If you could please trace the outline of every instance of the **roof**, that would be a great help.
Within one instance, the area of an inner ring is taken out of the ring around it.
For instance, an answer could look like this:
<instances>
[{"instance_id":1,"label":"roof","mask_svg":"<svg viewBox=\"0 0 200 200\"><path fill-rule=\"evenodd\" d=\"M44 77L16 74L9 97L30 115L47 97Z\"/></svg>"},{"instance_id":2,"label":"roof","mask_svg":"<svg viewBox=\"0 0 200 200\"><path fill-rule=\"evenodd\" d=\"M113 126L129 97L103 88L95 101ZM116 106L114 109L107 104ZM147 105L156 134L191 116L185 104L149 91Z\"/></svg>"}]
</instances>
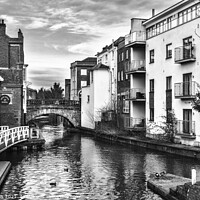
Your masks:
<instances>
[{"instance_id":1,"label":"roof","mask_svg":"<svg viewBox=\"0 0 200 200\"><path fill-rule=\"evenodd\" d=\"M155 15L143 22L143 25L147 25L149 23L153 22L153 21L158 19L162 17L164 15L166 15L172 12L180 7L181 7L189 3L194 2L196 1L194 0L183 0L166 9Z\"/></svg>"},{"instance_id":2,"label":"roof","mask_svg":"<svg viewBox=\"0 0 200 200\"><path fill-rule=\"evenodd\" d=\"M109 69L109 66L105 65L101 63L96 64L93 68L89 69L92 71L100 69Z\"/></svg>"}]
</instances>

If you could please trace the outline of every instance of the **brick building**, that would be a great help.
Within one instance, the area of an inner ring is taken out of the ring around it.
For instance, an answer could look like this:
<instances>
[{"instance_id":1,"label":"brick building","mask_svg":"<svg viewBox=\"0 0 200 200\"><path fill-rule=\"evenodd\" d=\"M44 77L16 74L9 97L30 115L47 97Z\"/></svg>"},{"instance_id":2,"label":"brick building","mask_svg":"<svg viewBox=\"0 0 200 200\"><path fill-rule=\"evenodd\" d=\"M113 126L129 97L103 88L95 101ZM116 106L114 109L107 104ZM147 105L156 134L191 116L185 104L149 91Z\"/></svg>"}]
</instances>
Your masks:
<instances>
[{"instance_id":1,"label":"brick building","mask_svg":"<svg viewBox=\"0 0 200 200\"><path fill-rule=\"evenodd\" d=\"M19 29L17 38L13 38L9 37L6 33L6 25L2 19L0 22L0 76L4 79L1 83L0 94L0 98L1 102L0 107L0 125L7 125L11 127L19 126L24 124L24 108L23 97L27 94L22 85L26 83L25 79L26 69L27 65L24 65L23 35L20 29Z\"/></svg>"},{"instance_id":2,"label":"brick building","mask_svg":"<svg viewBox=\"0 0 200 200\"><path fill-rule=\"evenodd\" d=\"M95 57L89 57L81 61L76 61L72 63L71 64L70 71L71 69L71 85L70 100L79 100L80 96L81 88L85 86L89 85L90 81L89 70L97 64L97 58Z\"/></svg>"}]
</instances>

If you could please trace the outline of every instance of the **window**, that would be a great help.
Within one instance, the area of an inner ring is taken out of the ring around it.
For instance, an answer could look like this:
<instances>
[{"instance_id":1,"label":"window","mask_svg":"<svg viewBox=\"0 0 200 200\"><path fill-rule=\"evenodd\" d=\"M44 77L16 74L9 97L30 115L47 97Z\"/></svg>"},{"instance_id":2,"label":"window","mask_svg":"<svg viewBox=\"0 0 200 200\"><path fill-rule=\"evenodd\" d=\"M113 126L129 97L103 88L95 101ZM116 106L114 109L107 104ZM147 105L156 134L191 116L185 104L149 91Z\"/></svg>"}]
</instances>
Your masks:
<instances>
[{"instance_id":1,"label":"window","mask_svg":"<svg viewBox=\"0 0 200 200\"><path fill-rule=\"evenodd\" d=\"M93 83L93 71L91 71L90 75L91 73L91 83Z\"/></svg>"},{"instance_id":2,"label":"window","mask_svg":"<svg viewBox=\"0 0 200 200\"><path fill-rule=\"evenodd\" d=\"M81 69L81 75L87 75L87 69Z\"/></svg>"},{"instance_id":3,"label":"window","mask_svg":"<svg viewBox=\"0 0 200 200\"><path fill-rule=\"evenodd\" d=\"M166 90L171 90L172 88L172 77L170 76L171 77L166 77Z\"/></svg>"},{"instance_id":4,"label":"window","mask_svg":"<svg viewBox=\"0 0 200 200\"><path fill-rule=\"evenodd\" d=\"M172 44L170 43L171 44L167 44L166 47L166 59L171 58L172 58Z\"/></svg>"},{"instance_id":5,"label":"window","mask_svg":"<svg viewBox=\"0 0 200 200\"><path fill-rule=\"evenodd\" d=\"M190 134L192 131L192 110L190 109L183 109L183 133Z\"/></svg>"},{"instance_id":6,"label":"window","mask_svg":"<svg viewBox=\"0 0 200 200\"><path fill-rule=\"evenodd\" d=\"M129 57L129 53L127 48L126 53L126 59L130 58Z\"/></svg>"},{"instance_id":7,"label":"window","mask_svg":"<svg viewBox=\"0 0 200 200\"><path fill-rule=\"evenodd\" d=\"M150 63L154 63L154 50L150 50Z\"/></svg>"},{"instance_id":8,"label":"window","mask_svg":"<svg viewBox=\"0 0 200 200\"><path fill-rule=\"evenodd\" d=\"M121 79L123 82L123 71L121 71Z\"/></svg>"},{"instance_id":9,"label":"window","mask_svg":"<svg viewBox=\"0 0 200 200\"><path fill-rule=\"evenodd\" d=\"M81 81L81 87L83 87L87 86L87 81Z\"/></svg>"},{"instance_id":10,"label":"window","mask_svg":"<svg viewBox=\"0 0 200 200\"><path fill-rule=\"evenodd\" d=\"M130 79L129 78L129 75L127 73L126 75L126 80Z\"/></svg>"},{"instance_id":11,"label":"window","mask_svg":"<svg viewBox=\"0 0 200 200\"><path fill-rule=\"evenodd\" d=\"M120 72L118 72L118 81L120 81Z\"/></svg>"},{"instance_id":12,"label":"window","mask_svg":"<svg viewBox=\"0 0 200 200\"><path fill-rule=\"evenodd\" d=\"M122 51L121 56L121 61L125 60L124 59L124 53Z\"/></svg>"},{"instance_id":13,"label":"window","mask_svg":"<svg viewBox=\"0 0 200 200\"><path fill-rule=\"evenodd\" d=\"M154 121L154 108L150 108L150 121Z\"/></svg>"},{"instance_id":14,"label":"window","mask_svg":"<svg viewBox=\"0 0 200 200\"><path fill-rule=\"evenodd\" d=\"M114 60L114 51L112 51L112 60Z\"/></svg>"},{"instance_id":15,"label":"window","mask_svg":"<svg viewBox=\"0 0 200 200\"><path fill-rule=\"evenodd\" d=\"M90 95L87 95L87 103L91 102L90 101Z\"/></svg>"},{"instance_id":16,"label":"window","mask_svg":"<svg viewBox=\"0 0 200 200\"><path fill-rule=\"evenodd\" d=\"M150 82L150 92L154 92L154 79L151 79Z\"/></svg>"}]
</instances>

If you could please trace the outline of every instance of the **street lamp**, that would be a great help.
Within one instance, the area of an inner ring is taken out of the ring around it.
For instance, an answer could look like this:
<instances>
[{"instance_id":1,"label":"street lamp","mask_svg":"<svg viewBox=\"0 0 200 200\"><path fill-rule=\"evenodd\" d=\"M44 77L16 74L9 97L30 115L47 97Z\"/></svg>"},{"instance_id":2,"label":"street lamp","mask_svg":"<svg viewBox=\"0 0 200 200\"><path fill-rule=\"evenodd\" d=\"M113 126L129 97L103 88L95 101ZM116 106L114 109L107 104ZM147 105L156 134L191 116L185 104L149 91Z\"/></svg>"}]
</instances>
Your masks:
<instances>
[{"instance_id":1,"label":"street lamp","mask_svg":"<svg viewBox=\"0 0 200 200\"><path fill-rule=\"evenodd\" d=\"M2 95L1 90L1 82L5 81L4 80L0 75L0 99L1 97L1 93ZM2 117L1 112L1 101L0 104L0 127L1 125L1 115Z\"/></svg>"}]
</instances>

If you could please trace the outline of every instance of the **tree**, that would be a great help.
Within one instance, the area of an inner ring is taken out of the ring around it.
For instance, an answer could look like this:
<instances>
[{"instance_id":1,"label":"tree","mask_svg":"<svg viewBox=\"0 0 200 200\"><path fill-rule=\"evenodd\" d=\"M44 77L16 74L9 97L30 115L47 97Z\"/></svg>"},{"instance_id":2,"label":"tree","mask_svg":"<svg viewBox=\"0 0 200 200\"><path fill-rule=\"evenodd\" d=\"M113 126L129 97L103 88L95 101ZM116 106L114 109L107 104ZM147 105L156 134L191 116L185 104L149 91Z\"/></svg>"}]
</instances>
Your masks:
<instances>
[{"instance_id":1,"label":"tree","mask_svg":"<svg viewBox=\"0 0 200 200\"><path fill-rule=\"evenodd\" d=\"M44 89L43 87L39 89L37 95L37 99L62 99L63 97L63 93L64 89L62 89L62 86L61 88L60 83L54 83L53 87L52 87L49 89Z\"/></svg>"},{"instance_id":2,"label":"tree","mask_svg":"<svg viewBox=\"0 0 200 200\"><path fill-rule=\"evenodd\" d=\"M200 112L200 92L198 92L195 97L192 103L192 108L197 111Z\"/></svg>"}]
</instances>

